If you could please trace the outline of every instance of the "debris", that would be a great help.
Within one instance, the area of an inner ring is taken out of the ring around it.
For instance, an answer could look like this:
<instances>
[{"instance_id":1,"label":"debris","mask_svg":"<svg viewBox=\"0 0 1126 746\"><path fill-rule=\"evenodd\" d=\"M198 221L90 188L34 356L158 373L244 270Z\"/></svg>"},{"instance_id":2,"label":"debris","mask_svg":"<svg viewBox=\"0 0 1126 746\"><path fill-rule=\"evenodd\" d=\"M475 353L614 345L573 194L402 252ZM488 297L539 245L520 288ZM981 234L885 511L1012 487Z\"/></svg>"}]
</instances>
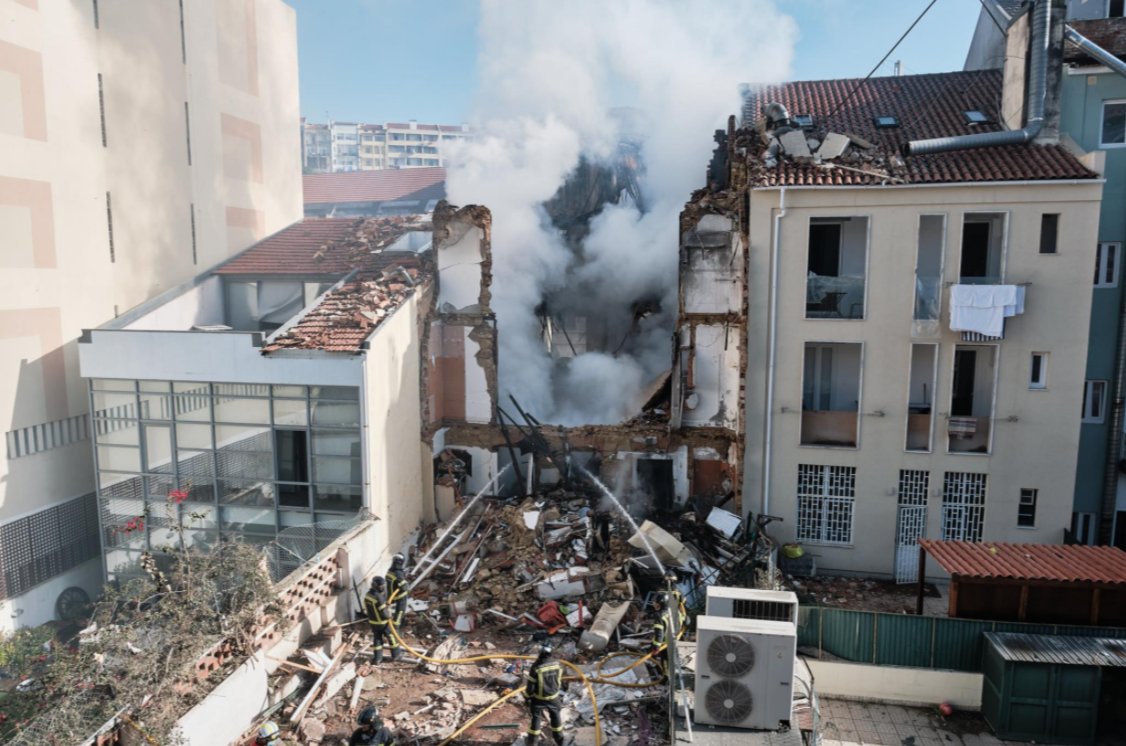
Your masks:
<instances>
[{"instance_id":1,"label":"debris","mask_svg":"<svg viewBox=\"0 0 1126 746\"><path fill-rule=\"evenodd\" d=\"M499 697L495 693L483 690L462 689L460 692L463 703L468 706L475 707L483 707L493 703Z\"/></svg>"},{"instance_id":2,"label":"debris","mask_svg":"<svg viewBox=\"0 0 1126 746\"><path fill-rule=\"evenodd\" d=\"M796 130L782 134L779 140L782 147L787 154L796 157L811 157L811 152L805 136L804 132L800 130Z\"/></svg>"},{"instance_id":3,"label":"debris","mask_svg":"<svg viewBox=\"0 0 1126 746\"><path fill-rule=\"evenodd\" d=\"M826 135L826 137L817 150L817 154L824 160L829 160L837 158L844 154L844 152L851 142L849 136L831 132Z\"/></svg>"},{"instance_id":4,"label":"debris","mask_svg":"<svg viewBox=\"0 0 1126 746\"><path fill-rule=\"evenodd\" d=\"M645 535L662 563L684 566L691 561L692 555L684 545L661 527L651 521L647 520L640 526L639 533ZM645 549L645 543L640 536L636 534L629 539L629 545L639 549Z\"/></svg>"},{"instance_id":5,"label":"debris","mask_svg":"<svg viewBox=\"0 0 1126 746\"><path fill-rule=\"evenodd\" d=\"M707 524L718 531L727 539L733 539L735 535L742 526L742 519L733 513L717 507L713 507L706 520Z\"/></svg>"},{"instance_id":6,"label":"debris","mask_svg":"<svg viewBox=\"0 0 1126 746\"><path fill-rule=\"evenodd\" d=\"M317 706L322 706L335 696L345 685L356 678L356 667L354 663L348 663L325 681L325 692L317 702Z\"/></svg>"},{"instance_id":7,"label":"debris","mask_svg":"<svg viewBox=\"0 0 1126 746\"><path fill-rule=\"evenodd\" d=\"M300 726L298 730L299 735L302 740L307 743L319 742L323 740L326 730L325 724L320 720L311 718L304 721Z\"/></svg>"},{"instance_id":8,"label":"debris","mask_svg":"<svg viewBox=\"0 0 1126 746\"><path fill-rule=\"evenodd\" d=\"M583 632L578 644L580 649L593 653L599 653L606 649L611 637L629 608L629 601L616 604L608 603L601 607L590 629Z\"/></svg>"},{"instance_id":9,"label":"debris","mask_svg":"<svg viewBox=\"0 0 1126 746\"><path fill-rule=\"evenodd\" d=\"M366 682L366 677L357 677L353 687L353 692L350 700L349 709L350 713L354 712L357 708L359 697L362 692L365 688Z\"/></svg>"}]
</instances>

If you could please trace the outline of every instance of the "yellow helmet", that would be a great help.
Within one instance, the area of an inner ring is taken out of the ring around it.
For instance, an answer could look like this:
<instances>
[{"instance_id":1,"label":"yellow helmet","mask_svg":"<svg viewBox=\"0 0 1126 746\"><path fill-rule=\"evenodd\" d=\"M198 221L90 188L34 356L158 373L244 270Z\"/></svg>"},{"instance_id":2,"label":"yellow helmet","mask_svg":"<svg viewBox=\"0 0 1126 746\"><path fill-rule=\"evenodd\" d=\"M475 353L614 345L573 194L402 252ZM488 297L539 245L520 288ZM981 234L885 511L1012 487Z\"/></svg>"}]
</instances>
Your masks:
<instances>
[{"instance_id":1,"label":"yellow helmet","mask_svg":"<svg viewBox=\"0 0 1126 746\"><path fill-rule=\"evenodd\" d=\"M258 739L265 743L269 743L280 737L280 728L272 721L268 721L258 728Z\"/></svg>"}]
</instances>

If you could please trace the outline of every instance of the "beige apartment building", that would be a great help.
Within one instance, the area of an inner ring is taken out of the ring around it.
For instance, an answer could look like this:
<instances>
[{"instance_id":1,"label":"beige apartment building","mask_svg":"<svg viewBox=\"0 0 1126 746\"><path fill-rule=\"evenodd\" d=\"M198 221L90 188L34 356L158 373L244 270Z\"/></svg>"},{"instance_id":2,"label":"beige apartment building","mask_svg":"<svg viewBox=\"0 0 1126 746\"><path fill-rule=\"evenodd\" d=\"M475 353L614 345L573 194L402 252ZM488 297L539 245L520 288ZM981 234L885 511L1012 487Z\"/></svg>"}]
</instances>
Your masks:
<instances>
[{"instance_id":1,"label":"beige apartment building","mask_svg":"<svg viewBox=\"0 0 1126 746\"><path fill-rule=\"evenodd\" d=\"M745 152L746 178L749 271L749 360L746 382L747 432L744 509L781 517L769 530L783 542L796 541L815 557L819 570L893 574L903 583L918 577L918 538L1062 544L1070 519L1081 421L1105 406L1106 393L1085 385L1087 334L1097 260L1102 158L1053 140L1053 122L1043 119L1040 141L982 147L980 139L946 140L936 152L913 150L919 140L1008 132L998 124L1004 74L990 71L799 83L759 88L746 108L748 128L732 134L731 157ZM1022 121L1039 122L1031 105Z\"/></svg>"},{"instance_id":2,"label":"beige apartment building","mask_svg":"<svg viewBox=\"0 0 1126 746\"><path fill-rule=\"evenodd\" d=\"M476 135L468 124L454 125L421 124L414 120L403 123L365 124L330 121L326 124L303 122L303 166L306 174L417 168L446 167L452 148Z\"/></svg>"},{"instance_id":3,"label":"beige apartment building","mask_svg":"<svg viewBox=\"0 0 1126 746\"><path fill-rule=\"evenodd\" d=\"M59 607L95 594L103 581L87 387L78 372L77 342L82 330L105 323L302 217L300 156L295 11L281 0L186 0L178 2L0 0L0 321L0 416L7 446L0 454L0 632L50 621Z\"/></svg>"}]
</instances>

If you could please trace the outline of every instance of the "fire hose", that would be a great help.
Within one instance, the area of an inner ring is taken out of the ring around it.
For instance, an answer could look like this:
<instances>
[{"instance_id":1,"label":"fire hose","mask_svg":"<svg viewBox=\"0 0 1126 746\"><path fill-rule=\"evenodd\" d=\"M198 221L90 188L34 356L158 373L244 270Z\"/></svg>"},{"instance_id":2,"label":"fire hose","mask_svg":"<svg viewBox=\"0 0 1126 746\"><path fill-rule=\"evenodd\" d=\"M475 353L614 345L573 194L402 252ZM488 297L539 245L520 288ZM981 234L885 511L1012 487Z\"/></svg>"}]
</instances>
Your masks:
<instances>
[{"instance_id":1,"label":"fire hose","mask_svg":"<svg viewBox=\"0 0 1126 746\"><path fill-rule=\"evenodd\" d=\"M613 672L605 678L590 678L577 666L566 660L559 661L571 669L578 675L564 678L564 680L581 680L591 698L596 732L596 743L602 744L602 734L597 702L591 682L609 684L620 687L633 689L657 686L661 681L654 681L632 684L611 681L608 679L617 676L649 659L667 647L663 646L656 650L642 657L628 668ZM514 660L537 660L535 656L508 654L475 656L455 659L436 659L412 648L402 639L393 620L389 620L388 626L399 645L418 658L436 664L445 665L471 663L483 660L503 659ZM513 696L524 691L526 687L521 687L506 694L478 713L437 746L445 746L492 710ZM628 653L614 653L610 657L624 655ZM627 654L639 656L638 652Z\"/></svg>"}]
</instances>

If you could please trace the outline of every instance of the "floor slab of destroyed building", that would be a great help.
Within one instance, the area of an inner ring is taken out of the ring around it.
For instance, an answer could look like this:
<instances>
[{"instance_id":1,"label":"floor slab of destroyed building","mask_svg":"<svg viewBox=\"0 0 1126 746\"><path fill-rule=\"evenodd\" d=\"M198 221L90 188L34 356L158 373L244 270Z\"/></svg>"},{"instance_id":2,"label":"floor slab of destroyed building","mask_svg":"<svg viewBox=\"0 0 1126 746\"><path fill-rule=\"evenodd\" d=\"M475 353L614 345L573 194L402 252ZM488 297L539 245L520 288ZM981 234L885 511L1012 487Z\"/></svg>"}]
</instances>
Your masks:
<instances>
[{"instance_id":1,"label":"floor slab of destroyed building","mask_svg":"<svg viewBox=\"0 0 1126 746\"><path fill-rule=\"evenodd\" d=\"M942 718L935 708L923 708L836 699L823 696L819 698L820 709L822 746L999 746L1016 743L999 739L990 732L990 728L978 712L957 712L948 719Z\"/></svg>"}]
</instances>

